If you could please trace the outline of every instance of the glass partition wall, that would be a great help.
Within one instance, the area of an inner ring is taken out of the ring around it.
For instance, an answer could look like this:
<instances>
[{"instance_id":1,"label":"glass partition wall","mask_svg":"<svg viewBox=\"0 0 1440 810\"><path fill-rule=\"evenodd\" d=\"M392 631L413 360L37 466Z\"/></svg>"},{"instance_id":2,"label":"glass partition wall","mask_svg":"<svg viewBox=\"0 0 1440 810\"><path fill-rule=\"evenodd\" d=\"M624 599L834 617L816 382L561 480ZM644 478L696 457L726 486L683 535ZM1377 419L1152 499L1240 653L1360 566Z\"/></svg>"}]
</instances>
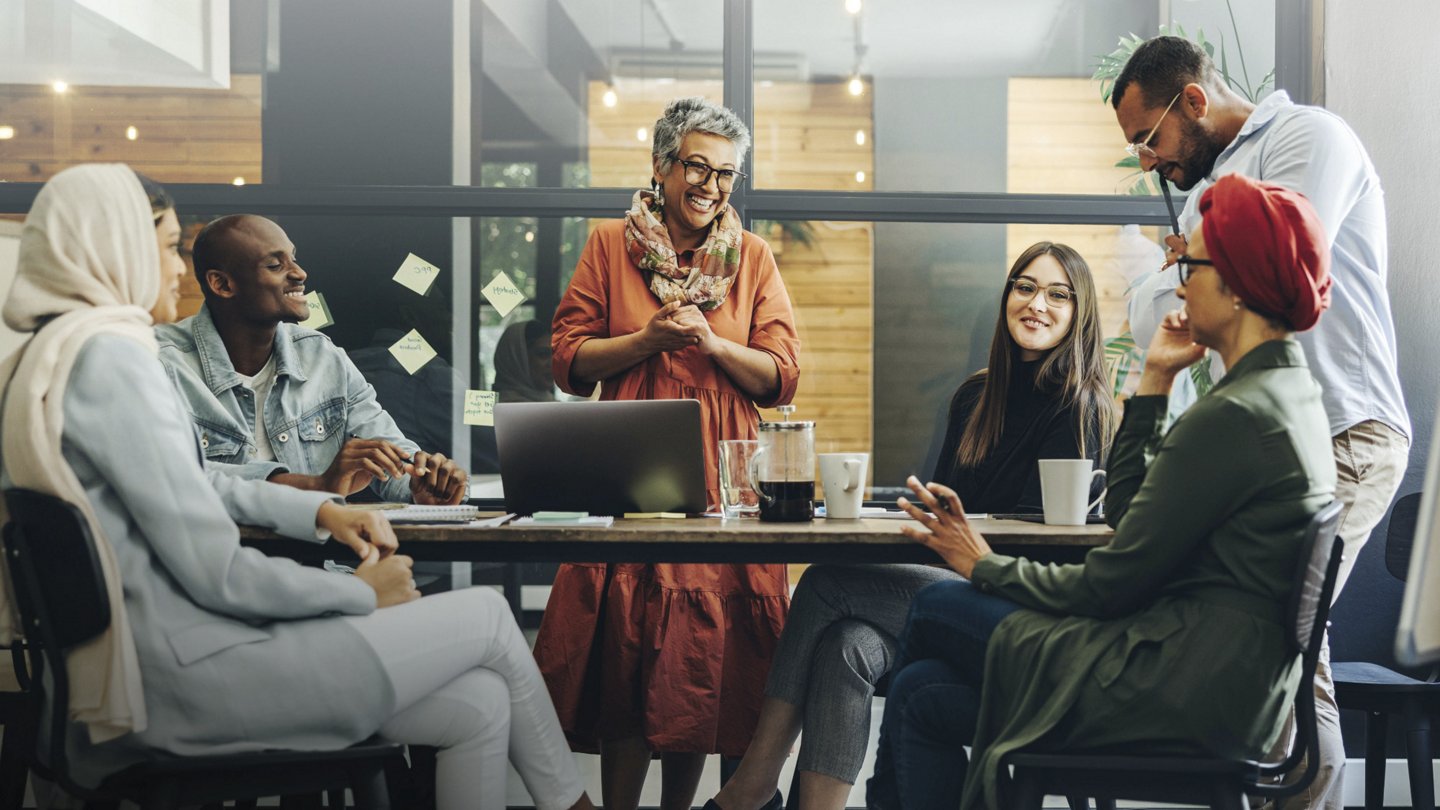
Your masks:
<instances>
[{"instance_id":1,"label":"glass partition wall","mask_svg":"<svg viewBox=\"0 0 1440 810\"><path fill-rule=\"evenodd\" d=\"M19 219L46 177L78 161L123 161L170 186L193 233L206 218L237 211L269 215L287 229L331 317L326 334L357 358L398 420L486 472L494 469L492 429L463 424L464 392L493 388L498 338L512 325L549 320L594 223L624 214L634 190L650 182L650 127L669 99L695 94L728 104L751 125L755 143L731 203L775 251L804 339L798 416L817 420L817 449L873 451L872 484L895 487L911 472L930 473L949 394L984 363L1003 274L1018 251L1040 238L1069 242L1089 258L1099 280L1107 336L1124 333L1125 266L1137 237L1156 239L1167 219L1162 201L1123 163L1123 139L1091 73L1124 34L1150 35L1169 22L1214 44L1236 82L1259 96L1279 86L1306 101L1309 56L1276 20L1307 19L1309 1L1026 0L998 5L978 0L441 0L196 0L179 15L169 0L107 4L78 0L0 0L0 217ZM435 358L412 372L394 361L391 340L413 329L435 350ZM423 295L393 278L412 255L440 272ZM0 223L0 287L13 275L15 227ZM519 295L495 297L497 278ZM190 286L187 306L199 308L198 287Z\"/></svg>"}]
</instances>

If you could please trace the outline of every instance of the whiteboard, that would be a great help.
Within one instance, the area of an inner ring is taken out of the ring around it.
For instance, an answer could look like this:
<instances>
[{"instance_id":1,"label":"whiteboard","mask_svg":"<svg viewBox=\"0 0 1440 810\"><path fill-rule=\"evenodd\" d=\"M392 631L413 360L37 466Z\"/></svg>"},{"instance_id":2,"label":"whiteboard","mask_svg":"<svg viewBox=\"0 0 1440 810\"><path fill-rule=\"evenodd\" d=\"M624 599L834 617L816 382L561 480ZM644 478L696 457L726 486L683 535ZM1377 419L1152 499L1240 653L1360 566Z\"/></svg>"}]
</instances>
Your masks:
<instances>
[{"instance_id":1,"label":"whiteboard","mask_svg":"<svg viewBox=\"0 0 1440 810\"><path fill-rule=\"evenodd\" d=\"M1437 415L1437 432L1433 433L1422 496L1396 640L1396 658L1401 665L1414 666L1440 661L1440 513L1440 451L1440 415Z\"/></svg>"}]
</instances>

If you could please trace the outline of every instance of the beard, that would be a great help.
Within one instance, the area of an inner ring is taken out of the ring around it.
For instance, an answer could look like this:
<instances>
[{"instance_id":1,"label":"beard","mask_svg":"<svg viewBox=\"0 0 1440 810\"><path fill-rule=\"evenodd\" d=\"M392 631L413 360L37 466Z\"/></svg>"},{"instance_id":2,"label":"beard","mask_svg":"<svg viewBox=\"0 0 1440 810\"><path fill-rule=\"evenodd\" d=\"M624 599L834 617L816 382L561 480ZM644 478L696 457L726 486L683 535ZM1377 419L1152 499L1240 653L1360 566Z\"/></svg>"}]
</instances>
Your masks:
<instances>
[{"instance_id":1,"label":"beard","mask_svg":"<svg viewBox=\"0 0 1440 810\"><path fill-rule=\"evenodd\" d=\"M1189 191L1211 172L1218 157L1228 144L1220 143L1194 121L1185 118L1182 123L1181 136L1181 158L1163 167L1162 174L1168 176L1170 166L1179 167L1182 176L1177 180L1171 181L1176 188L1182 191Z\"/></svg>"}]
</instances>

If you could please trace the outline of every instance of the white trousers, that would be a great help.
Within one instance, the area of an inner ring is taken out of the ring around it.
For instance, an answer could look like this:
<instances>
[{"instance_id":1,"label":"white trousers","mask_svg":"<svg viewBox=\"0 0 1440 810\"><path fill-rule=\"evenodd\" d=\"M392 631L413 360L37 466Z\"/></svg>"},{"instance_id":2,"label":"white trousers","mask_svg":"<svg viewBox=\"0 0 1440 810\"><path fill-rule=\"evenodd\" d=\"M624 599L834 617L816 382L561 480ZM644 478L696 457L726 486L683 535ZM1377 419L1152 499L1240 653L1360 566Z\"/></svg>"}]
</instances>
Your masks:
<instances>
[{"instance_id":1,"label":"white trousers","mask_svg":"<svg viewBox=\"0 0 1440 810\"><path fill-rule=\"evenodd\" d=\"M491 588L472 588L425 597L413 602L346 619L374 649L396 693L395 713L380 729L381 736L399 743L438 746L436 796L439 810L504 810L508 761L515 766L539 810L564 810L579 800L584 787L533 656L504 598Z\"/></svg>"}]
</instances>

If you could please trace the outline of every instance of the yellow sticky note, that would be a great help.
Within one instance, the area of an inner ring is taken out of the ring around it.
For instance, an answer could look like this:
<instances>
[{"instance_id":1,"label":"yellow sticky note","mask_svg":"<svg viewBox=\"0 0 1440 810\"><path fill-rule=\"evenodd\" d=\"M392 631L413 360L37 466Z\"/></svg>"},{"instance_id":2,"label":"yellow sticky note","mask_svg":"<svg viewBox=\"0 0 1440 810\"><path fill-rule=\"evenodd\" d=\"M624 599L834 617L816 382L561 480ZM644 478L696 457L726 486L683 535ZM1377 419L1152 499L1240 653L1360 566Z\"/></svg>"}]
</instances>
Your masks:
<instances>
[{"instance_id":1,"label":"yellow sticky note","mask_svg":"<svg viewBox=\"0 0 1440 810\"><path fill-rule=\"evenodd\" d=\"M412 253L406 257L393 277L393 280L421 295L425 295L438 276L439 268Z\"/></svg>"},{"instance_id":2,"label":"yellow sticky note","mask_svg":"<svg viewBox=\"0 0 1440 810\"><path fill-rule=\"evenodd\" d=\"M477 426L494 426L494 407L497 401L497 395L494 391L472 390L466 390L463 419L463 424Z\"/></svg>"},{"instance_id":3,"label":"yellow sticky note","mask_svg":"<svg viewBox=\"0 0 1440 810\"><path fill-rule=\"evenodd\" d=\"M522 293L503 271L495 276L490 283L483 288L481 292L496 310L500 317L505 317L517 306L526 300L526 296Z\"/></svg>"},{"instance_id":4,"label":"yellow sticky note","mask_svg":"<svg viewBox=\"0 0 1440 810\"><path fill-rule=\"evenodd\" d=\"M389 351L406 370L410 374L414 374L431 360L437 356L437 352L429 345L417 331L413 329L390 347Z\"/></svg>"},{"instance_id":5,"label":"yellow sticky note","mask_svg":"<svg viewBox=\"0 0 1440 810\"><path fill-rule=\"evenodd\" d=\"M334 324L333 319L323 296L317 291L310 291L305 296L305 300L309 308L310 316L299 324L303 328L319 330Z\"/></svg>"}]
</instances>

